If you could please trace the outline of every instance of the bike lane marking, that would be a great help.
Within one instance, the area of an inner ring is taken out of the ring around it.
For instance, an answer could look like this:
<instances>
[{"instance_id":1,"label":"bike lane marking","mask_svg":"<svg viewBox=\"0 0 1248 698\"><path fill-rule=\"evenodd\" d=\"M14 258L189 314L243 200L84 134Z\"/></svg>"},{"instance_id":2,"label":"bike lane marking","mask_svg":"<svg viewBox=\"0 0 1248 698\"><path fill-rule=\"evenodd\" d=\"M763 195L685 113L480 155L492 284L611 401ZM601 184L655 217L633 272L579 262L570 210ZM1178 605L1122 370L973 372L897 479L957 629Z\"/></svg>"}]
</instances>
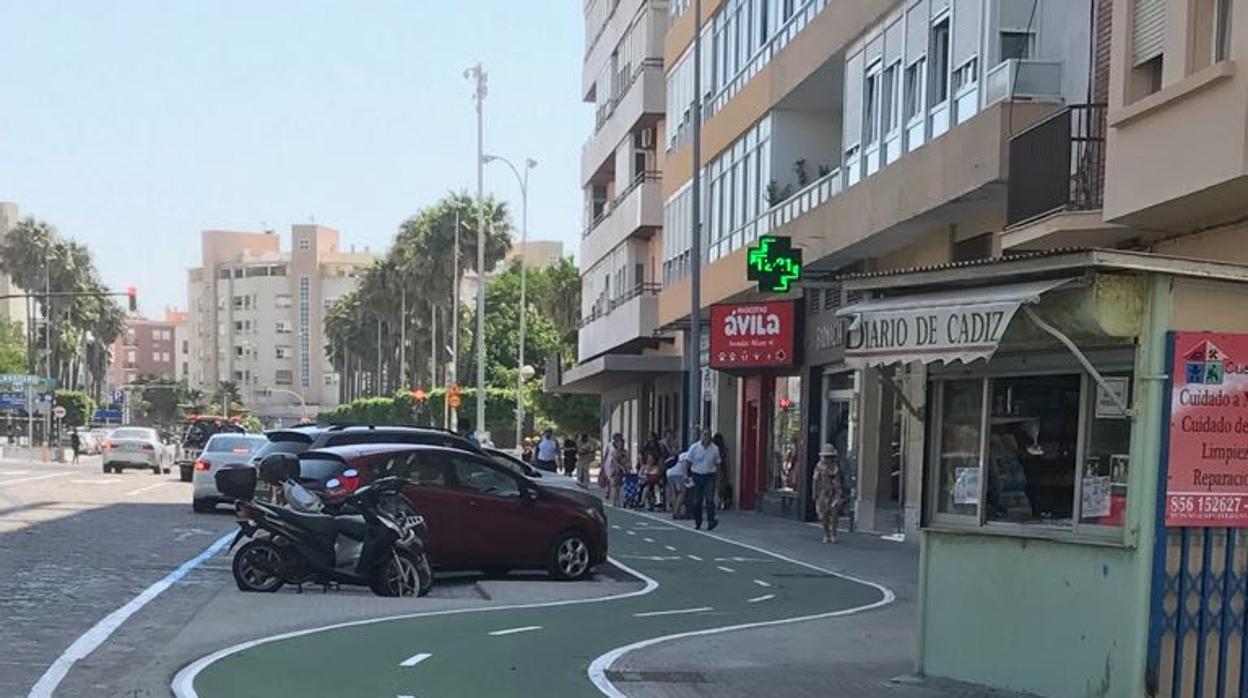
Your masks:
<instances>
[{"instance_id":1,"label":"bike lane marking","mask_svg":"<svg viewBox=\"0 0 1248 698\"><path fill-rule=\"evenodd\" d=\"M524 626L494 631L487 633L490 636L503 636L534 631L542 629L542 626Z\"/></svg>"},{"instance_id":2,"label":"bike lane marking","mask_svg":"<svg viewBox=\"0 0 1248 698\"><path fill-rule=\"evenodd\" d=\"M679 609L656 611L634 613L632 617L641 618L688 614L707 612L714 609L711 607L696 607L698 608Z\"/></svg>"},{"instance_id":3,"label":"bike lane marking","mask_svg":"<svg viewBox=\"0 0 1248 698\"><path fill-rule=\"evenodd\" d=\"M400 666L405 667L413 667L429 658L433 656L431 653L418 653L400 663Z\"/></svg>"},{"instance_id":4,"label":"bike lane marking","mask_svg":"<svg viewBox=\"0 0 1248 698\"><path fill-rule=\"evenodd\" d=\"M74 473L57 473L51 474L20 478L13 480L0 481L0 486L15 485L61 477L68 477Z\"/></svg>"},{"instance_id":5,"label":"bike lane marking","mask_svg":"<svg viewBox=\"0 0 1248 698\"><path fill-rule=\"evenodd\" d=\"M176 483L169 481L164 481L151 485L136 489L126 493L124 496L134 496L168 485Z\"/></svg>"}]
</instances>

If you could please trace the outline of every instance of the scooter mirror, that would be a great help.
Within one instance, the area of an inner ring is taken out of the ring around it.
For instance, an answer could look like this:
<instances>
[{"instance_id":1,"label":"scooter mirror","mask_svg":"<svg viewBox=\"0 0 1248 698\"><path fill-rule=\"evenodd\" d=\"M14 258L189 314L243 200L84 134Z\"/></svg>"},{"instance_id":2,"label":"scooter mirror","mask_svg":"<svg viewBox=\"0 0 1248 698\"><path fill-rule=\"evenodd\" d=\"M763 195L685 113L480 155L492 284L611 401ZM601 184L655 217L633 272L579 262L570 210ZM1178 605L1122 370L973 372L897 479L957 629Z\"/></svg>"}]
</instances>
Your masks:
<instances>
[{"instance_id":1,"label":"scooter mirror","mask_svg":"<svg viewBox=\"0 0 1248 698\"><path fill-rule=\"evenodd\" d=\"M326 482L326 489L336 489L341 486L341 482L335 478Z\"/></svg>"}]
</instances>

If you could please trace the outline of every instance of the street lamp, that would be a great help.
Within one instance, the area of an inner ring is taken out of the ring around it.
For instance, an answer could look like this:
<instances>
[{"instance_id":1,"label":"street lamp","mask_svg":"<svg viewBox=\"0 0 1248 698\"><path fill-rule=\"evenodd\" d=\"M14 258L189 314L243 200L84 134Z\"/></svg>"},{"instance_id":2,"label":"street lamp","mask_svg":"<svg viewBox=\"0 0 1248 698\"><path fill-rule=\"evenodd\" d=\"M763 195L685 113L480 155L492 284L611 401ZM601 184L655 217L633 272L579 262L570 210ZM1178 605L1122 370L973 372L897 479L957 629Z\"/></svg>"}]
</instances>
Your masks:
<instances>
[{"instance_id":1,"label":"street lamp","mask_svg":"<svg viewBox=\"0 0 1248 698\"><path fill-rule=\"evenodd\" d=\"M486 154L483 158L485 163L497 161L505 164L515 176L520 187L522 202L521 249L518 257L521 275L520 288L519 339L517 365L519 369L517 389L516 424L516 438L518 444L522 434L524 413L523 396L523 385L526 379L523 375L523 368L527 368L524 363L524 354L526 338L526 314L527 310L526 293L527 270L524 257L527 244L527 201L529 172L537 166L537 161L532 158L525 158L523 175L513 163L504 157Z\"/></svg>"}]
</instances>

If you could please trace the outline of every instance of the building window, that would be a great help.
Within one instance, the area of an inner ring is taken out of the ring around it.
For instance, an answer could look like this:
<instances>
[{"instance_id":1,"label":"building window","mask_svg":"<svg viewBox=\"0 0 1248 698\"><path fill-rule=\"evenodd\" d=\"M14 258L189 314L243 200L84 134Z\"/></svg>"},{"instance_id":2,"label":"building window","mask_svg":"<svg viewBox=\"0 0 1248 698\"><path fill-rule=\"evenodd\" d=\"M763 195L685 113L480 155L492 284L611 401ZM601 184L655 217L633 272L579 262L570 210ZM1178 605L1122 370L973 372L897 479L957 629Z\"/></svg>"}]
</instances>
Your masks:
<instances>
[{"instance_id":1,"label":"building window","mask_svg":"<svg viewBox=\"0 0 1248 698\"><path fill-rule=\"evenodd\" d=\"M880 67L879 63L875 63L867 69L863 87L864 117L864 140L868 147L875 143L879 134L879 105Z\"/></svg>"},{"instance_id":2,"label":"building window","mask_svg":"<svg viewBox=\"0 0 1248 698\"><path fill-rule=\"evenodd\" d=\"M937 414L931 423L937 464L929 476L929 494L936 524L1001 527L1021 534L1034 529L1069 530L1094 535L1123 526L1129 467L1131 420L1118 409L1107 388L1129 405L1131 373L1106 373L1104 388L1085 373L1063 372L937 380L932 383Z\"/></svg>"},{"instance_id":3,"label":"building window","mask_svg":"<svg viewBox=\"0 0 1248 698\"><path fill-rule=\"evenodd\" d=\"M1034 34L1030 32L1004 31L1000 33L1000 61L1012 60L1025 60L1031 58L1034 38Z\"/></svg>"},{"instance_id":4,"label":"building window","mask_svg":"<svg viewBox=\"0 0 1248 698\"><path fill-rule=\"evenodd\" d=\"M293 355L292 348L287 346L275 346L275 358L280 359L290 359Z\"/></svg>"},{"instance_id":5,"label":"building window","mask_svg":"<svg viewBox=\"0 0 1248 698\"><path fill-rule=\"evenodd\" d=\"M1132 7L1131 61L1132 69L1129 88L1129 98L1136 99L1154 93L1161 88L1165 44L1166 22L1165 6L1167 0L1134 0Z\"/></svg>"},{"instance_id":6,"label":"building window","mask_svg":"<svg viewBox=\"0 0 1248 698\"><path fill-rule=\"evenodd\" d=\"M326 373L323 377L324 385L331 386L337 383L338 377L336 373Z\"/></svg>"},{"instance_id":7,"label":"building window","mask_svg":"<svg viewBox=\"0 0 1248 698\"><path fill-rule=\"evenodd\" d=\"M292 307L292 297L288 294L279 294L275 296L274 301L275 308L280 309L288 309Z\"/></svg>"},{"instance_id":8,"label":"building window","mask_svg":"<svg viewBox=\"0 0 1248 698\"><path fill-rule=\"evenodd\" d=\"M899 106L897 97L898 81L898 75L900 68L900 63L894 63L883 72L881 95L881 116L882 120L881 131L887 137L895 131L900 124L899 113Z\"/></svg>"},{"instance_id":9,"label":"building window","mask_svg":"<svg viewBox=\"0 0 1248 698\"><path fill-rule=\"evenodd\" d=\"M311 242L310 238L305 238L298 240L297 245L298 249L304 251L311 249Z\"/></svg>"},{"instance_id":10,"label":"building window","mask_svg":"<svg viewBox=\"0 0 1248 698\"><path fill-rule=\"evenodd\" d=\"M183 340L181 344L181 354L185 354L189 353L189 340Z\"/></svg>"},{"instance_id":11,"label":"building window","mask_svg":"<svg viewBox=\"0 0 1248 698\"><path fill-rule=\"evenodd\" d=\"M940 105L948 99L949 93L950 26L948 16L932 26L930 42L931 67L930 100L931 105Z\"/></svg>"},{"instance_id":12,"label":"building window","mask_svg":"<svg viewBox=\"0 0 1248 698\"><path fill-rule=\"evenodd\" d=\"M288 334L292 332L290 322L280 320L275 322L275 332L278 334Z\"/></svg>"},{"instance_id":13,"label":"building window","mask_svg":"<svg viewBox=\"0 0 1248 698\"><path fill-rule=\"evenodd\" d=\"M1230 49L1232 10L1233 0L1215 0L1213 58L1215 62L1230 59Z\"/></svg>"},{"instance_id":14,"label":"building window","mask_svg":"<svg viewBox=\"0 0 1248 698\"><path fill-rule=\"evenodd\" d=\"M276 385L288 386L293 384L293 375L291 370L287 369L279 369L275 371L275 379L274 381Z\"/></svg>"},{"instance_id":15,"label":"building window","mask_svg":"<svg viewBox=\"0 0 1248 698\"><path fill-rule=\"evenodd\" d=\"M162 357L161 361L164 363L171 363L172 359L170 352L162 352Z\"/></svg>"}]
</instances>

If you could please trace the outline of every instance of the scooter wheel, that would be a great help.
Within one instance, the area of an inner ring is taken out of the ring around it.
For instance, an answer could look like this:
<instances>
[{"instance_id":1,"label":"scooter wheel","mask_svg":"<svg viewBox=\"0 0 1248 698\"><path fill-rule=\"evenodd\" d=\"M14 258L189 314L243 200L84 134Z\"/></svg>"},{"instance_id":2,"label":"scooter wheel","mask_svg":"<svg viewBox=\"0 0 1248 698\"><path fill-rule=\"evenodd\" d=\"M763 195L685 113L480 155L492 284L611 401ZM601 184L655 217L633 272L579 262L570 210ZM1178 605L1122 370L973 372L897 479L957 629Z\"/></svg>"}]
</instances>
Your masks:
<instances>
[{"instance_id":1,"label":"scooter wheel","mask_svg":"<svg viewBox=\"0 0 1248 698\"><path fill-rule=\"evenodd\" d=\"M277 546L266 540L253 540L243 545L234 555L232 566L233 575L240 591L267 593L275 592L283 586L284 582L280 572L283 566L283 553Z\"/></svg>"},{"instance_id":2,"label":"scooter wheel","mask_svg":"<svg viewBox=\"0 0 1248 698\"><path fill-rule=\"evenodd\" d=\"M404 552L393 554L378 567L375 579L371 585L371 589L376 595L386 597L400 597L423 596L427 594L432 585L432 577L427 559L423 554Z\"/></svg>"}]
</instances>

